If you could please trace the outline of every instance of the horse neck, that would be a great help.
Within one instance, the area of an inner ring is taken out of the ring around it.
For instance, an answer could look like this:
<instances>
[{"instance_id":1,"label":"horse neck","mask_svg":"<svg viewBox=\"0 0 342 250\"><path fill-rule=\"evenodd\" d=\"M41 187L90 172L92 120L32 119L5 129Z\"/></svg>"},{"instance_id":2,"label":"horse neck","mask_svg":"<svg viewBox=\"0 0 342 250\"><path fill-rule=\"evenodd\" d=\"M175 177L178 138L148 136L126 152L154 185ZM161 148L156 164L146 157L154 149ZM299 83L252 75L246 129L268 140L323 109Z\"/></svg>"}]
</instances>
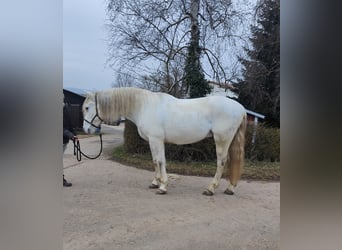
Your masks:
<instances>
[{"instance_id":1,"label":"horse neck","mask_svg":"<svg viewBox=\"0 0 342 250\"><path fill-rule=\"evenodd\" d=\"M131 88L117 88L110 91L106 91L100 94L102 100L99 101L101 110L101 114L104 120L108 122L114 122L118 118L122 116L130 120L135 121L140 109L143 105L143 100L146 93L143 90Z\"/></svg>"}]
</instances>

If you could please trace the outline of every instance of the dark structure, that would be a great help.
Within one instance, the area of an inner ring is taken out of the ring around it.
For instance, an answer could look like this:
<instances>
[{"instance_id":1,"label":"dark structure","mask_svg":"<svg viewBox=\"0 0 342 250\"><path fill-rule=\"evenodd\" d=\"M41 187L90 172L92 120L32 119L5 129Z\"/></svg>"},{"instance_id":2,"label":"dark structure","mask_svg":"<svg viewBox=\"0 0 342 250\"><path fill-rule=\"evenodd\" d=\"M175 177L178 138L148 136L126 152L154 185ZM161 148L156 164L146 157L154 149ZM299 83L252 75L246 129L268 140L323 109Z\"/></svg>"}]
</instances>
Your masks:
<instances>
[{"instance_id":1,"label":"dark structure","mask_svg":"<svg viewBox=\"0 0 342 250\"><path fill-rule=\"evenodd\" d=\"M75 88L71 88L65 87L67 88L63 88L64 100L64 101L68 106L69 104L69 109L72 126L77 130L82 130L83 124L82 106L84 101L86 97L87 91L80 89Z\"/></svg>"},{"instance_id":2,"label":"dark structure","mask_svg":"<svg viewBox=\"0 0 342 250\"><path fill-rule=\"evenodd\" d=\"M262 120L262 122L265 118L265 116L261 114L254 112L250 110L246 109L248 124L252 125L256 125L255 126L261 121L258 120Z\"/></svg>"}]
</instances>

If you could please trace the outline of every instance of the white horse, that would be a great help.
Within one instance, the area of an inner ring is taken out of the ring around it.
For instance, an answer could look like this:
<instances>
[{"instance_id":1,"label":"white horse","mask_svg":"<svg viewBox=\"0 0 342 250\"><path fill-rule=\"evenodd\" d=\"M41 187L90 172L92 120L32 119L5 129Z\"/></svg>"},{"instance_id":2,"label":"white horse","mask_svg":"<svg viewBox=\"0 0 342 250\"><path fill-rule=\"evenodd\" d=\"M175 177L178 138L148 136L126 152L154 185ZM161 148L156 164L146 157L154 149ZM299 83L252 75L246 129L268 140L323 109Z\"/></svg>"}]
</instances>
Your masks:
<instances>
[{"instance_id":1,"label":"white horse","mask_svg":"<svg viewBox=\"0 0 342 250\"><path fill-rule=\"evenodd\" d=\"M208 187L202 194L207 195L213 195L219 184L226 162L230 171L226 194L234 194L234 190L240 177L244 156L244 146L246 123L246 112L243 106L237 102L226 97L214 96L192 99L179 99L164 93L157 93L135 88L116 88L87 95L83 105L83 111L84 121L83 128L86 133L95 133L100 131L101 123L111 123L123 116L136 124L139 135L149 143L155 168L155 176L149 188L158 188L157 194L167 194L168 177L166 171L165 148L163 143L186 144L197 142L210 135L214 136L217 158L217 170L214 178Z\"/></svg>"}]
</instances>

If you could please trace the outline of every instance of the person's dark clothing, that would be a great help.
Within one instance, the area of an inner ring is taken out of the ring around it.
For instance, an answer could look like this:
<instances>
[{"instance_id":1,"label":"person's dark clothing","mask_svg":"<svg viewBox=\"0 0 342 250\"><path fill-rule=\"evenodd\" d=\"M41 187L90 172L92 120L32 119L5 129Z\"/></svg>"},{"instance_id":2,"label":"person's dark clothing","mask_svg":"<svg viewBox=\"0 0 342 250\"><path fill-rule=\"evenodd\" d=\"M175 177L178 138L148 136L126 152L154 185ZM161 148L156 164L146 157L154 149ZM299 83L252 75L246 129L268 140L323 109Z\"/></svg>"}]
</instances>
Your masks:
<instances>
[{"instance_id":1,"label":"person's dark clothing","mask_svg":"<svg viewBox=\"0 0 342 250\"><path fill-rule=\"evenodd\" d=\"M72 126L71 121L69 114L69 110L68 109L67 104L64 104L63 109L63 154L66 147L65 147L69 140L74 138L75 135L76 137L76 133ZM73 185L64 178L64 174L63 177L63 186L66 187L70 187Z\"/></svg>"},{"instance_id":2,"label":"person's dark clothing","mask_svg":"<svg viewBox=\"0 0 342 250\"><path fill-rule=\"evenodd\" d=\"M64 178L64 174L63 177L63 186L66 187L71 187L72 185L73 184L69 182Z\"/></svg>"},{"instance_id":3,"label":"person's dark clothing","mask_svg":"<svg viewBox=\"0 0 342 250\"><path fill-rule=\"evenodd\" d=\"M63 110L63 144L64 144L68 143L70 139L72 139L75 135L76 137L76 133L72 126L71 121L69 114L69 111L67 105L64 105Z\"/></svg>"}]
</instances>

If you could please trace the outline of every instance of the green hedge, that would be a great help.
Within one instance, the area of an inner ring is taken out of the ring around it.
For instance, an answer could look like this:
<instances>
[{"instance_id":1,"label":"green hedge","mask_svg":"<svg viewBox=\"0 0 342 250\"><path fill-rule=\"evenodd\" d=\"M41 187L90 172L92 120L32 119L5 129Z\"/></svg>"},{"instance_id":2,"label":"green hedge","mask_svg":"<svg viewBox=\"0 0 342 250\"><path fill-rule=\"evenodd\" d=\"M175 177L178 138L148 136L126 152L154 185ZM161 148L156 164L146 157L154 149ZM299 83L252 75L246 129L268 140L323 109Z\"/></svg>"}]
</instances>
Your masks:
<instances>
[{"instance_id":1,"label":"green hedge","mask_svg":"<svg viewBox=\"0 0 342 250\"><path fill-rule=\"evenodd\" d=\"M279 129L269 128L262 126L258 126L256 130L256 139L254 144L252 144L253 127L248 125L246 133L246 152L245 154L246 158L253 160L266 161L280 161L280 133ZM216 160L215 144L213 138L207 138L197 143L182 145L166 144L165 150L166 158L169 160L186 161L203 161ZM150 152L148 143L141 138L138 133L135 124L127 120L126 123L124 133L124 148L127 153L140 154Z\"/></svg>"},{"instance_id":2,"label":"green hedge","mask_svg":"<svg viewBox=\"0 0 342 250\"><path fill-rule=\"evenodd\" d=\"M256 127L255 132L255 141L253 145L252 141L254 126L248 126L247 129L246 134L245 157L250 160L267 161L280 161L280 128L270 128L266 127L261 124Z\"/></svg>"}]
</instances>

